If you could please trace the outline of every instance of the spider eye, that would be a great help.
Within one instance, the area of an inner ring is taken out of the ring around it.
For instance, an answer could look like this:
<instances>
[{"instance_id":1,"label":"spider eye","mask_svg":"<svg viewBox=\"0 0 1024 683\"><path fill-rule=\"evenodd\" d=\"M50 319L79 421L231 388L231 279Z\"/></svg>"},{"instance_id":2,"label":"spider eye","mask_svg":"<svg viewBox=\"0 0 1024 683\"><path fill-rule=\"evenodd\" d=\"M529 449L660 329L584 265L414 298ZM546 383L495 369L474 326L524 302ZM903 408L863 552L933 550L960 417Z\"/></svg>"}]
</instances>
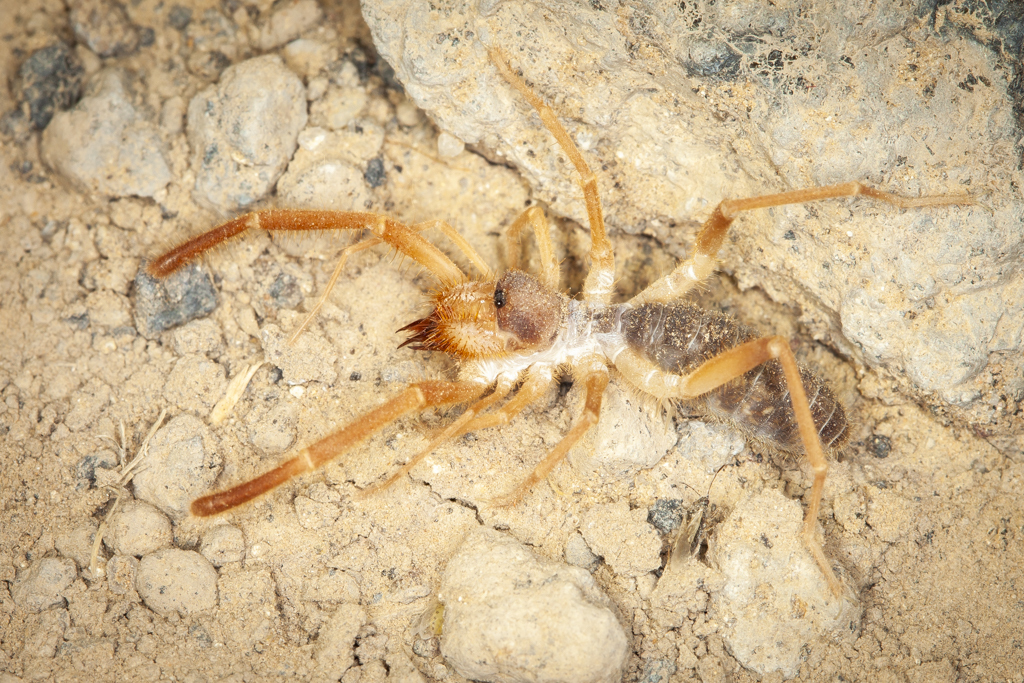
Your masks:
<instances>
[{"instance_id":1,"label":"spider eye","mask_svg":"<svg viewBox=\"0 0 1024 683\"><path fill-rule=\"evenodd\" d=\"M494 301L495 307L499 309L503 307L506 302L505 291L499 288L495 292L494 297Z\"/></svg>"}]
</instances>

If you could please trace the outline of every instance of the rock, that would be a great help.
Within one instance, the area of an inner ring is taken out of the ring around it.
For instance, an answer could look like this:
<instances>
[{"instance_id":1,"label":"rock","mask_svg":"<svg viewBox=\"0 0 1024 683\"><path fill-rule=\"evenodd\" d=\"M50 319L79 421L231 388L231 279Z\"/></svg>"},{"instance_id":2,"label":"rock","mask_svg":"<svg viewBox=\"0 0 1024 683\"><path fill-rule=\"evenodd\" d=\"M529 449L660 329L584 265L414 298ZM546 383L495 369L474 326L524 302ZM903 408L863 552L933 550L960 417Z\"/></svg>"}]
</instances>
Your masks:
<instances>
[{"instance_id":1,"label":"rock","mask_svg":"<svg viewBox=\"0 0 1024 683\"><path fill-rule=\"evenodd\" d=\"M77 574L74 562L70 559L49 557L36 561L20 574L14 582L11 592L12 597L18 606L30 613L38 613L56 605L64 603L63 591L69 587Z\"/></svg>"},{"instance_id":2,"label":"rock","mask_svg":"<svg viewBox=\"0 0 1024 683\"><path fill-rule=\"evenodd\" d=\"M122 555L139 557L170 546L173 541L173 537L170 520L152 505L139 501L127 501L120 506L110 523L110 539L116 552Z\"/></svg>"},{"instance_id":3,"label":"rock","mask_svg":"<svg viewBox=\"0 0 1024 683\"><path fill-rule=\"evenodd\" d=\"M245 550L244 536L240 529L229 524L219 524L204 532L199 552L216 567L233 562L238 562L243 558Z\"/></svg>"},{"instance_id":4,"label":"rock","mask_svg":"<svg viewBox=\"0 0 1024 683\"><path fill-rule=\"evenodd\" d=\"M43 134L41 152L46 163L84 191L112 197L136 196L156 197L172 180L159 130L135 108L128 90L126 73L116 69L104 69L91 78L86 94L72 110L55 114Z\"/></svg>"},{"instance_id":5,"label":"rock","mask_svg":"<svg viewBox=\"0 0 1024 683\"><path fill-rule=\"evenodd\" d=\"M245 421L249 426L249 441L265 454L282 454L294 443L297 414L297 407L289 402L285 401L269 407L265 405L257 405L245 416Z\"/></svg>"},{"instance_id":6,"label":"rock","mask_svg":"<svg viewBox=\"0 0 1024 683\"><path fill-rule=\"evenodd\" d=\"M369 98L365 88L360 86L348 87L340 87L331 85L320 99L310 105L311 123L315 126L333 130L340 130L345 128L355 121L363 112L367 105Z\"/></svg>"},{"instance_id":7,"label":"rock","mask_svg":"<svg viewBox=\"0 0 1024 683\"><path fill-rule=\"evenodd\" d=\"M259 43L260 49L267 51L271 50L297 38L301 33L316 26L322 18L322 12L316 0L293 0L292 2L282 3L260 30Z\"/></svg>"},{"instance_id":8,"label":"rock","mask_svg":"<svg viewBox=\"0 0 1024 683\"><path fill-rule=\"evenodd\" d=\"M147 606L163 616L176 612L184 616L212 609L217 606L217 572L209 562L198 553L173 548L159 551L143 557L139 565L137 577L137 591Z\"/></svg>"},{"instance_id":9,"label":"rock","mask_svg":"<svg viewBox=\"0 0 1024 683\"><path fill-rule=\"evenodd\" d=\"M615 573L627 576L635 577L660 568L662 542L654 527L647 522L648 513L647 509L630 510L628 501L623 501L616 503L596 505L584 513L581 522L581 533L592 551L603 558Z\"/></svg>"},{"instance_id":10,"label":"rock","mask_svg":"<svg viewBox=\"0 0 1024 683\"><path fill-rule=\"evenodd\" d=\"M167 277L159 280L148 275L143 268L139 270L134 283L135 312L134 317L136 328L142 336L148 339L155 339L159 333L208 314L216 308L217 296L209 277L200 264L194 263L186 266Z\"/></svg>"},{"instance_id":11,"label":"rock","mask_svg":"<svg viewBox=\"0 0 1024 683\"><path fill-rule=\"evenodd\" d=\"M193 152L191 164L197 179L193 195L197 202L223 214L247 207L267 194L282 174L297 146L297 137L307 121L305 89L298 77L286 68L278 55L267 55L248 60L224 70L219 83L200 92L189 103L187 118L188 139Z\"/></svg>"},{"instance_id":12,"label":"rock","mask_svg":"<svg viewBox=\"0 0 1024 683\"><path fill-rule=\"evenodd\" d=\"M371 205L371 188L360 166L367 165L383 144L384 134L380 126L367 121L360 131L332 131L314 127L304 130L298 138L299 148L277 186L286 205L298 208L315 208L346 211L366 211Z\"/></svg>"},{"instance_id":13,"label":"rock","mask_svg":"<svg viewBox=\"0 0 1024 683\"><path fill-rule=\"evenodd\" d=\"M155 506L175 520L181 519L188 515L189 506L193 498L209 491L220 472L222 458L214 451L212 439L204 423L193 415L178 415L157 431L150 442L144 468L135 475L133 482L136 497Z\"/></svg>"},{"instance_id":14,"label":"rock","mask_svg":"<svg viewBox=\"0 0 1024 683\"><path fill-rule=\"evenodd\" d=\"M139 32L131 22L120 4L106 0L73 0L70 4L69 20L76 37L100 57L122 56L134 52L139 44Z\"/></svg>"},{"instance_id":15,"label":"rock","mask_svg":"<svg viewBox=\"0 0 1024 683\"><path fill-rule=\"evenodd\" d=\"M569 458L574 469L581 472L592 471L599 473L603 478L623 480L630 478L642 469L648 469L656 465L666 453L674 447L679 437L670 419L666 418L658 408L647 405L637 399L637 392L617 382L609 383L603 397L601 419L586 435L582 446L572 450ZM585 390L582 382L576 382L569 399L573 415L582 413Z\"/></svg>"},{"instance_id":16,"label":"rock","mask_svg":"<svg viewBox=\"0 0 1024 683\"><path fill-rule=\"evenodd\" d=\"M67 110L77 102L81 93L83 68L74 51L61 41L47 47L34 51L22 64L19 70L20 84L20 99L29 106L29 118L33 126L40 130L45 129L57 111Z\"/></svg>"},{"instance_id":17,"label":"rock","mask_svg":"<svg viewBox=\"0 0 1024 683\"><path fill-rule=\"evenodd\" d=\"M721 634L730 653L744 666L763 676L778 672L787 678L796 677L807 654L830 640L856 637L862 608L847 598L832 595L819 567L805 546L801 534L803 513L798 502L787 499L775 490L766 490L740 500L726 520L715 528L715 540L709 551L709 564L720 569L724 582L723 588L712 593L708 616L722 624Z\"/></svg>"},{"instance_id":18,"label":"rock","mask_svg":"<svg viewBox=\"0 0 1024 683\"><path fill-rule=\"evenodd\" d=\"M823 28L797 5L762 5L740 13L718 3L644 4L623 21L618 9L555 3L548 12L532 12L527 2L504 2L485 11L467 0L447 6L443 15L413 0L372 0L361 4L375 44L411 97L446 132L464 142L479 145L519 168L540 200L585 225L587 218L575 174L534 112L490 65L485 47L501 46L537 94L550 103L596 173L611 231L653 234L678 257L685 252L677 225L706 218L719 200L863 179L908 196L978 192L985 205L904 210L867 200L822 202L809 206L744 213L726 240L722 263L743 288L763 287L774 300L799 306L814 332L865 364L908 374L912 387L961 404L998 394L982 372L991 359L1024 350L1024 274L1018 264L1008 267L1005 255L1021 252L1024 203L1014 189L1019 156L1006 141L1018 139L1012 95L996 55L979 41L921 22L918 12L888 8L867 12L855 2L833 11L838 20ZM898 37L898 46L878 42L879 32Z\"/></svg>"},{"instance_id":19,"label":"rock","mask_svg":"<svg viewBox=\"0 0 1024 683\"><path fill-rule=\"evenodd\" d=\"M584 538L578 533L574 533L569 538L566 544L564 552L565 561L569 564L589 571L593 571L599 566L600 558L591 551Z\"/></svg>"},{"instance_id":20,"label":"rock","mask_svg":"<svg viewBox=\"0 0 1024 683\"><path fill-rule=\"evenodd\" d=\"M491 529L477 528L470 535L447 566L438 591L438 600L445 606L441 652L460 676L480 681L525 682L573 681L580 683L621 681L629 651L628 639L610 603L587 571L538 557L512 538Z\"/></svg>"}]
</instances>

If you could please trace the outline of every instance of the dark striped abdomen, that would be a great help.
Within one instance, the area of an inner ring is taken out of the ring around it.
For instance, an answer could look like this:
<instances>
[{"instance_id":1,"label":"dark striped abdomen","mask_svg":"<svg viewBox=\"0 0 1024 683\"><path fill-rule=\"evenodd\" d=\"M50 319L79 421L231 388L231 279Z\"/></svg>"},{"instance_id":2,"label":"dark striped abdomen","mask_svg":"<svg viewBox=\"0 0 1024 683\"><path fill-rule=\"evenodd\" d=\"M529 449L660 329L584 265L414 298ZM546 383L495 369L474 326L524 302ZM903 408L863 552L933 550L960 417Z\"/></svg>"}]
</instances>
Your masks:
<instances>
[{"instance_id":1,"label":"dark striped abdomen","mask_svg":"<svg viewBox=\"0 0 1024 683\"><path fill-rule=\"evenodd\" d=\"M620 329L628 345L663 370L682 376L694 371L704 362L736 346L761 336L724 314L706 310L687 303L647 304L622 311ZM710 415L736 425L749 436L764 441L785 452L802 452L803 448L781 364L771 360L703 397L703 406ZM850 432L843 407L824 381L802 366L800 372L816 427L826 451L834 451L844 444Z\"/></svg>"}]
</instances>

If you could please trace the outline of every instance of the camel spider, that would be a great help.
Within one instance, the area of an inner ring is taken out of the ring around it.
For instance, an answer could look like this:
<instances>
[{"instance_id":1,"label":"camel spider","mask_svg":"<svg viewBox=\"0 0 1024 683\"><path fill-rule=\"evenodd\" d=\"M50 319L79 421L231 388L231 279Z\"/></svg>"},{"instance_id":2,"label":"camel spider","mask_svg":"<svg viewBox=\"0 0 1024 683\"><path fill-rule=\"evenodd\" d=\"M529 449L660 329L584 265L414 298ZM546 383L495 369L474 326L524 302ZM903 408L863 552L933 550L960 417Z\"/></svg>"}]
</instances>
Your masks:
<instances>
[{"instance_id":1,"label":"camel spider","mask_svg":"<svg viewBox=\"0 0 1024 683\"><path fill-rule=\"evenodd\" d=\"M250 230L287 231L369 230L373 236L345 249L322 297L294 336L308 324L335 285L348 255L384 243L417 262L438 280L430 314L401 329L411 334L401 346L447 353L459 362L458 379L418 382L259 477L193 501L191 512L202 517L234 508L328 462L401 417L437 406L469 404L460 416L436 434L427 446L374 490L386 487L408 473L440 443L468 432L505 424L544 393L560 374L569 374L586 389L583 413L555 447L503 502L514 503L545 478L599 419L602 398L613 367L623 382L659 401L689 401L711 417L730 422L772 450L793 454L803 448L814 474L802 536L834 594L842 589L814 533L828 466L826 454L838 451L850 434L843 407L823 380L798 364L786 338L758 335L725 315L684 302L683 297L714 272L717 254L731 223L742 211L862 195L902 208L970 203L966 196L901 197L854 182L720 202L699 231L693 255L625 304L612 304L614 253L605 228L595 176L555 114L511 68L500 49L488 50L497 71L531 104L577 170L587 209L592 240L589 271L579 300L556 291L559 273L544 213L535 206L523 212L508 229L509 244L517 244L521 231L529 224L538 246L542 271L534 276L520 270L515 249L510 249L510 268L499 277L452 227L441 220L410 226L376 213L303 210L262 210L240 216L183 243L150 261L146 270L155 277L165 277L208 250ZM482 274L470 278L420 232L437 226ZM501 406L495 406L518 387L518 392Z\"/></svg>"}]
</instances>

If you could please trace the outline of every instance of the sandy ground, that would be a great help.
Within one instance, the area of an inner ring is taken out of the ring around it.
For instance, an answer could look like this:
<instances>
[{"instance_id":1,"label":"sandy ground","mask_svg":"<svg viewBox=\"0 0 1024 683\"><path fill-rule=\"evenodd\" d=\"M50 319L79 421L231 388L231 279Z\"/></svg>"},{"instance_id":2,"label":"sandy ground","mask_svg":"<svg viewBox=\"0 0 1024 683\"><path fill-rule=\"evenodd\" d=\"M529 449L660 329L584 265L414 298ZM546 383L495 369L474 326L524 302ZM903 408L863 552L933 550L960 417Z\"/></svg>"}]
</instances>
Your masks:
<instances>
[{"instance_id":1,"label":"sandy ground","mask_svg":"<svg viewBox=\"0 0 1024 683\"><path fill-rule=\"evenodd\" d=\"M712 452L738 465L725 469L709 495L723 514L750 492L778 490L799 501L809 482L799 463L776 462L748 447L732 452L738 434L684 419L647 418L627 403L610 401L608 421L685 437L656 466L617 477L588 464L603 442L589 442L516 509L495 508L486 502L513 487L568 428L582 401L578 387L558 386L506 428L468 435L442 447L405 482L365 500L355 494L426 443L426 434L451 416L442 410L399 422L342 460L213 523L165 511L148 520L137 511L128 519L144 527L131 547L132 529L107 529L92 572L92 540L117 496L125 510L139 489L114 487L122 453L135 454L162 412L201 438L201 474L229 484L266 470L292 446L307 443L393 394L406 382L450 374L447 358L398 349L395 330L421 315L432 280L380 250L355 255L317 321L294 348L279 344L317 299L347 238L303 242L257 237L217 253L206 265L216 292L216 310L180 328L146 333L139 317L138 265L173 239L217 224L218 214L197 205L183 107L227 65L193 58L201 41L188 40L161 2L139 2L129 9L130 22L153 29L130 54L102 58L83 46L76 49L87 79L108 64L134 73L132 101L159 134L171 180L147 198L82 191L43 162L40 132L26 125L5 130L0 163L0 451L3 464L0 541L0 680L267 680L279 678L363 680L463 680L416 628L445 567L469 530L480 524L506 532L545 557L561 559L596 505L628 503L629 510L652 509L661 498L692 502L707 488L713 464L686 461L686 453ZM853 441L833 468L821 517L827 554L842 566L864 617L846 634L814 634L798 645L798 680L953 681L1023 681L1024 665L1022 463L986 442L984 432L900 393L893 378L852 364L804 335L797 313L722 276L700 298L753 326L793 338L804 361L814 364L848 405L855 425ZM530 200L530 190L513 171L470 151L442 158L436 128L388 83L386 70L374 65L368 34L354 5L332 6L303 36L327 46L328 61L366 95L358 120L384 135L367 151L355 144L347 162L364 173L359 199L408 223L439 217L458 227L489 263L503 263L502 230ZM709 586L669 618L655 588L660 572L614 570L599 562L593 576L612 600L632 642L625 680L781 681L783 672L754 673L735 658ZM0 9L5 31L0 57L10 84L27 55L60 37L71 42L67 10L60 2L37 0ZM212 602L194 593L173 604L146 597L136 578L150 556L171 548L197 552L216 566ZM184 3L196 23L207 9L231 18L236 29L218 48L232 64L260 53L271 5ZM615 236L621 297L626 298L675 262L651 236ZM555 231L565 286L578 288L589 238L584 227L562 220ZM214 425L207 419L233 377L263 361L226 420ZM339 613L352 633L333 651L326 642L341 633ZM309 83L319 72L292 59L289 65ZM384 182L367 170L372 159L383 160ZM19 93L2 92L4 111L14 108ZM153 462L141 471L173 476ZM193 482L163 482L192 492Z\"/></svg>"}]
</instances>

